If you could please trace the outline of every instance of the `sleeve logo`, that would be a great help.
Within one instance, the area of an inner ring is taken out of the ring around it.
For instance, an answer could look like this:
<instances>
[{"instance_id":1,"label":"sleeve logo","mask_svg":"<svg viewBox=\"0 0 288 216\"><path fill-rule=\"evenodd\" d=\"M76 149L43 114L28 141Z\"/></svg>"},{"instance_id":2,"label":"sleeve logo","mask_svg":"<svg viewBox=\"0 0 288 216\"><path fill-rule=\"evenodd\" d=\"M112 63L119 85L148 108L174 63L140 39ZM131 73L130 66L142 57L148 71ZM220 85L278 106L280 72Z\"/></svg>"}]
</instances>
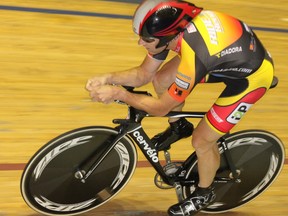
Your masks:
<instances>
[{"instance_id":1,"label":"sleeve logo","mask_svg":"<svg viewBox=\"0 0 288 216\"><path fill-rule=\"evenodd\" d=\"M188 90L190 86L190 84L189 83L182 80L177 77L176 78L175 82L177 86L183 89Z\"/></svg>"}]
</instances>

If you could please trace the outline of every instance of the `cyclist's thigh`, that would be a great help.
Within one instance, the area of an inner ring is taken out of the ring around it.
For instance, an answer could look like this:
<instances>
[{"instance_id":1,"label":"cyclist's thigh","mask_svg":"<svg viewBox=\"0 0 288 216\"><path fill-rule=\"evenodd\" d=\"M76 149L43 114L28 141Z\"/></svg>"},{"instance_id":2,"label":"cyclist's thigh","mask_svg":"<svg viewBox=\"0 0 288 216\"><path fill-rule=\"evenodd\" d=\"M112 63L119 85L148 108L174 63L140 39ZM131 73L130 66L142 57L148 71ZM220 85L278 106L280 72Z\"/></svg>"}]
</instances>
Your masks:
<instances>
[{"instance_id":1,"label":"cyclist's thigh","mask_svg":"<svg viewBox=\"0 0 288 216\"><path fill-rule=\"evenodd\" d=\"M241 79L225 79L226 87L220 96L213 105L210 110L206 113L205 119L210 126L215 130L223 134L229 132L240 120L253 104L255 104L266 92L269 88L272 82L273 78L273 66L268 60L264 60L260 68L255 72L249 76L245 78Z\"/></svg>"},{"instance_id":2,"label":"cyclist's thigh","mask_svg":"<svg viewBox=\"0 0 288 216\"><path fill-rule=\"evenodd\" d=\"M167 90L171 84L175 81L177 71L180 62L180 58L177 56L175 56L161 67L161 68L156 74L153 80L153 83L155 90L161 91L162 90L163 92Z\"/></svg>"}]
</instances>

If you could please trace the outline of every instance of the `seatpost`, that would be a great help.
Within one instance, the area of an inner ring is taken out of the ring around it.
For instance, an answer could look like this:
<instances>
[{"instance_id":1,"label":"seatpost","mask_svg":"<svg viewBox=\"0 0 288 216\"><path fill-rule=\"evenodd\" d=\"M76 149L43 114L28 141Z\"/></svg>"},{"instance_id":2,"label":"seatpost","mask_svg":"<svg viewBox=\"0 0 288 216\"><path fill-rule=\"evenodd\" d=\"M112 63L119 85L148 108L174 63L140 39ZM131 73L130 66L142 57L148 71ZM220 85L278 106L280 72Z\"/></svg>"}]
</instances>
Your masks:
<instances>
[{"instance_id":1,"label":"seatpost","mask_svg":"<svg viewBox=\"0 0 288 216\"><path fill-rule=\"evenodd\" d=\"M170 164L172 161L171 162L171 157L169 151L168 150L164 150L164 155L166 163L166 164Z\"/></svg>"}]
</instances>

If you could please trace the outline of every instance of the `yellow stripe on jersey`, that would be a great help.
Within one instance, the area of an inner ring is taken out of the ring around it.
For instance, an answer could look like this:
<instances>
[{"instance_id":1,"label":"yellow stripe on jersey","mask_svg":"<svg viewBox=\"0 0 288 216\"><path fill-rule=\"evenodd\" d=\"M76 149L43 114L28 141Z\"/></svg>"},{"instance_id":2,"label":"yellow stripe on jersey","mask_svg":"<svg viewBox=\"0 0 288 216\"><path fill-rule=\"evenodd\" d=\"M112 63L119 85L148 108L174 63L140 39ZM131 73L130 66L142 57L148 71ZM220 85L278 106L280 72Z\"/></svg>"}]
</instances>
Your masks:
<instances>
[{"instance_id":1,"label":"yellow stripe on jersey","mask_svg":"<svg viewBox=\"0 0 288 216\"><path fill-rule=\"evenodd\" d=\"M246 80L247 78L249 83L249 87L244 91L242 93L235 96L220 98L217 99L216 104L220 106L225 106L229 104L229 105L234 103L234 102L239 100L247 94L247 93L259 88L264 87L268 90L272 82L273 76L273 66L270 61L269 61L265 59L262 63L262 64L258 70L246 78Z\"/></svg>"}]
</instances>

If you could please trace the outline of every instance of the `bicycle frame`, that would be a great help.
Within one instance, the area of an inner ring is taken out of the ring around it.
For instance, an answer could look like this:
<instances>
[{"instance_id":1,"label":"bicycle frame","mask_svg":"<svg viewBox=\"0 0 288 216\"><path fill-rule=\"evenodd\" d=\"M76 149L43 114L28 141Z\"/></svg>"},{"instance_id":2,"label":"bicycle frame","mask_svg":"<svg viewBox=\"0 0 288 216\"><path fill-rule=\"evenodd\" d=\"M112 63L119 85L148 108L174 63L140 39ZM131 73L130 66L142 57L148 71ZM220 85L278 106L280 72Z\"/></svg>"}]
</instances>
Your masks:
<instances>
[{"instance_id":1,"label":"bicycle frame","mask_svg":"<svg viewBox=\"0 0 288 216\"><path fill-rule=\"evenodd\" d=\"M106 147L102 154L97 161L96 161L89 167L87 172L82 171L85 166L85 162L81 165L75 175L79 179L84 183L98 166L101 162L109 153L113 149L117 143L123 136L128 135L137 145L146 158L160 176L165 183L171 186L176 182L181 182L182 185L189 183L195 183L195 180L185 180L180 174L184 171L190 166L192 158L193 153L185 160L181 166L173 176L167 175L164 170L161 164L158 156L158 152L145 131L143 130L141 122L146 117L155 117L150 115L143 111L138 110L128 105L128 117L125 119L114 119L112 123L119 124L118 128L119 130L118 134L110 140L106 142ZM219 143L225 153L225 157L233 175L233 179L236 181L238 176L237 171L233 163L227 147L225 143L225 139L221 137L221 141ZM206 112L181 112L171 111L164 117L176 117L199 118L203 118ZM215 179L216 182L221 182L225 183L232 180L231 179L220 179Z\"/></svg>"}]
</instances>

